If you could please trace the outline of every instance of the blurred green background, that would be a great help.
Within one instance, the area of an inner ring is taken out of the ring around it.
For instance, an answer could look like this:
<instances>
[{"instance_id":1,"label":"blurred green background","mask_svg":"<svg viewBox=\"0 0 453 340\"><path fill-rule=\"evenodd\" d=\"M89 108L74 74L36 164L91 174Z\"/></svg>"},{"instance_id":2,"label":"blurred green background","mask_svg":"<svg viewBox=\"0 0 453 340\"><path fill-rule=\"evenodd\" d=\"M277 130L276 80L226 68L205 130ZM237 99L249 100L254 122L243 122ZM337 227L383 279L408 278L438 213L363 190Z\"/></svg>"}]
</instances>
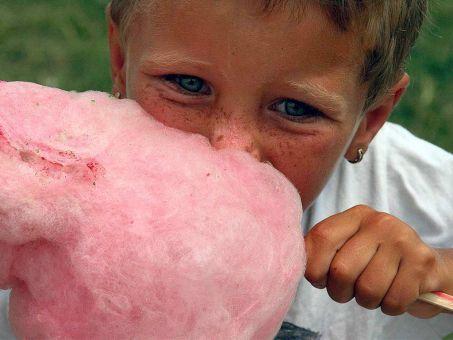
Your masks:
<instances>
[{"instance_id":1,"label":"blurred green background","mask_svg":"<svg viewBox=\"0 0 453 340\"><path fill-rule=\"evenodd\" d=\"M5 0L0 2L0 80L26 80L70 90L83 90L94 89L110 92L108 47L106 41L106 26L104 22L104 8L109 0ZM453 0L439 0L430 2L431 15L407 65L407 69L413 79L406 95L390 120L400 123L418 136L453 152L453 84L452 80L453 62L452 44L453 40Z\"/></svg>"}]
</instances>

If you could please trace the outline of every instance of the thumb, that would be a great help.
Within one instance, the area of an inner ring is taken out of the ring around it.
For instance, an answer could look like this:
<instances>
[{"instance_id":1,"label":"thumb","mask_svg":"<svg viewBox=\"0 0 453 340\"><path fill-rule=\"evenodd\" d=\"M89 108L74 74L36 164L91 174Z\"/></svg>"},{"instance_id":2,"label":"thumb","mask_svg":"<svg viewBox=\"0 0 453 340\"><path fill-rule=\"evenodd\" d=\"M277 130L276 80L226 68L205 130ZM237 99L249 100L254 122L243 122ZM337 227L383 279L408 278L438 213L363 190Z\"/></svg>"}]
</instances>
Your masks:
<instances>
[{"instance_id":1,"label":"thumb","mask_svg":"<svg viewBox=\"0 0 453 340\"><path fill-rule=\"evenodd\" d=\"M407 311L410 315L411 315L415 317L422 318L430 318L435 316L443 311L444 310L440 307L435 306L422 301L416 301L409 305Z\"/></svg>"}]
</instances>

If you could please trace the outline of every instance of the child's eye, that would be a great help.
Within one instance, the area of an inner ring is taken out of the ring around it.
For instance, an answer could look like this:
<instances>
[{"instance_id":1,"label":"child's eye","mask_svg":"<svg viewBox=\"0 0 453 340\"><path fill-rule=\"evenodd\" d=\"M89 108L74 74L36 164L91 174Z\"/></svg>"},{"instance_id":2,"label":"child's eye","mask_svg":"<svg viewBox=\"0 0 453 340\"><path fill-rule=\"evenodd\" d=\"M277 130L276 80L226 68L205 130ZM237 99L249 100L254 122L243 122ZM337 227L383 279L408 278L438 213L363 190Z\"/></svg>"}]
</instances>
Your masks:
<instances>
[{"instance_id":1,"label":"child's eye","mask_svg":"<svg viewBox=\"0 0 453 340\"><path fill-rule=\"evenodd\" d=\"M186 94L191 95L208 95L212 92L209 87L204 80L200 78L195 76L175 74L170 74L172 75L167 75L163 76L163 79L176 85L177 85L178 89Z\"/></svg>"},{"instance_id":2,"label":"child's eye","mask_svg":"<svg viewBox=\"0 0 453 340\"><path fill-rule=\"evenodd\" d=\"M294 121L299 122L303 121L307 119L319 118L325 115L322 112L315 108L309 105L299 101L290 99L283 99L276 103L271 106L271 109L279 112L288 119Z\"/></svg>"}]
</instances>

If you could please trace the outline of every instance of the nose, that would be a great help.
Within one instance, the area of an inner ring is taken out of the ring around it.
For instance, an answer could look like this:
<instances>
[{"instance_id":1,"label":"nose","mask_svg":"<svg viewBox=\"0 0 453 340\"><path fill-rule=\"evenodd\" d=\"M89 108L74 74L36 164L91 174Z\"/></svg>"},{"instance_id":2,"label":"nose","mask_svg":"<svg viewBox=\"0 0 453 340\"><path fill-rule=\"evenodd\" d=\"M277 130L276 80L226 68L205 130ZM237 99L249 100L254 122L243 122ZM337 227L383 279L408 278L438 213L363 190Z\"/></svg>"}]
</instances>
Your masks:
<instances>
[{"instance_id":1,"label":"nose","mask_svg":"<svg viewBox=\"0 0 453 340\"><path fill-rule=\"evenodd\" d=\"M263 161L262 151L256 137L257 133L256 128L253 124L239 121L239 120L231 115L230 117L224 117L222 118L216 117L215 122L211 130L211 133L209 138L211 145L217 149L227 149L227 148L239 150L247 152L260 162Z\"/></svg>"}]
</instances>

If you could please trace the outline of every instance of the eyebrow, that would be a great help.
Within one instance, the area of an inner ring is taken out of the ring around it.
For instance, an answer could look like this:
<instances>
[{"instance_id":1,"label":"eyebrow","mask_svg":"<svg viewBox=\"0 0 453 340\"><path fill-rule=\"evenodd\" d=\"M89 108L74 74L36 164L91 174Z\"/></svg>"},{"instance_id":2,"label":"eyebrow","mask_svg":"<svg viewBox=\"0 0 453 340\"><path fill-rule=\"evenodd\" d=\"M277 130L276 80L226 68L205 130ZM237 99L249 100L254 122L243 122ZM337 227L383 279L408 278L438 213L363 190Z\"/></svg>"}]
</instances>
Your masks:
<instances>
[{"instance_id":1,"label":"eyebrow","mask_svg":"<svg viewBox=\"0 0 453 340\"><path fill-rule=\"evenodd\" d=\"M313 98L313 100L319 100L320 104L325 109L330 110L338 115L343 115L346 111L347 107L345 98L339 94L333 93L320 85L308 82L300 83L293 81L286 83L291 87L300 92L301 92L309 98Z\"/></svg>"},{"instance_id":2,"label":"eyebrow","mask_svg":"<svg viewBox=\"0 0 453 340\"><path fill-rule=\"evenodd\" d=\"M167 52L165 53L153 53L147 57L147 59L143 61L143 65L156 65L162 67L168 67L178 65L188 65L197 67L201 67L212 66L212 64L207 62L191 58L181 54L173 52Z\"/></svg>"}]
</instances>

